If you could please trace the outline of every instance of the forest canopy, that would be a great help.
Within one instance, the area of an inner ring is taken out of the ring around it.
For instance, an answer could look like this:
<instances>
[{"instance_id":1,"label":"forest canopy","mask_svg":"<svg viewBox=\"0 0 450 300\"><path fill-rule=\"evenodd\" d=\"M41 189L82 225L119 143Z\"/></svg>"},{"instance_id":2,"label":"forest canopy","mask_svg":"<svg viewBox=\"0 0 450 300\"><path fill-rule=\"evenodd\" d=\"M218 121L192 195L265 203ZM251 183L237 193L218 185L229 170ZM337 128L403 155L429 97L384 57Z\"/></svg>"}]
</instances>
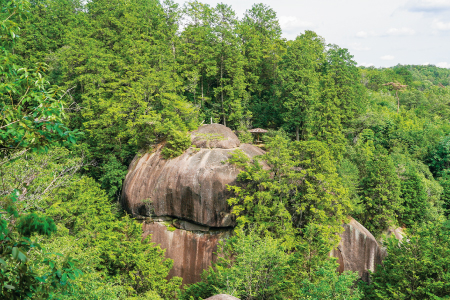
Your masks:
<instances>
[{"instance_id":1,"label":"forest canopy","mask_svg":"<svg viewBox=\"0 0 450 300\"><path fill-rule=\"evenodd\" d=\"M450 142L450 70L434 66L400 65L388 68L359 67L349 50L327 42L318 32L304 31L291 41L283 38L276 12L265 4L253 4L240 19L231 6L222 3L214 6L191 0L180 5L170 0L0 0L0 177L0 297L4 299L200 299L219 293L232 293L242 299L438 299L450 296ZM151 151L156 144L164 145L163 154L167 160L180 155L191 146L189 132L206 123L220 123L234 130L243 143L255 142L248 129L263 128L269 131L264 136L265 155L249 160L237 151L229 161L241 170L237 185L229 187L235 195L227 200L238 223L233 236L221 248L223 258L203 274L203 281L181 288L181 278L166 279L173 264L159 247L143 237L140 223L124 213L118 202L128 166L138 151ZM387 260L371 276L371 284L357 283L357 273L336 273L336 262L327 255L338 244L342 226L349 215L362 224L388 249ZM385 235L391 228L401 228L407 238L401 242ZM258 274L251 281L247 274Z\"/></svg>"}]
</instances>

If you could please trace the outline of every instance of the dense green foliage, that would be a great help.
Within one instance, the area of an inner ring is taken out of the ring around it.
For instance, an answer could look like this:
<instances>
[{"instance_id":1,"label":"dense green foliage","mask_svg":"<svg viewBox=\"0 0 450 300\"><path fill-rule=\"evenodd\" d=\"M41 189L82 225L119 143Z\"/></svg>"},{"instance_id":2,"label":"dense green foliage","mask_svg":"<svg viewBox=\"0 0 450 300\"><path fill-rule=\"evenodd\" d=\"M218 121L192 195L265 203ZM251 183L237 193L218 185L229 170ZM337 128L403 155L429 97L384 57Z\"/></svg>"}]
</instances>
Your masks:
<instances>
[{"instance_id":1,"label":"dense green foliage","mask_svg":"<svg viewBox=\"0 0 450 300\"><path fill-rule=\"evenodd\" d=\"M362 298L362 293L354 284L357 277L357 273L347 272L339 275L336 271L336 265L334 261L327 259L328 247L325 240L317 236L315 240L306 238L304 243L299 244L296 252L286 252L284 247L279 241L268 236L262 238L254 230L247 234L242 231L238 231L233 239L229 240L227 245L222 248L222 257L216 265L203 273L203 281L189 286L181 295L180 299L205 298L218 293L224 293L244 299L349 299L356 300ZM304 234L311 236L308 228ZM308 246L308 242L313 244ZM311 265L309 261L314 261Z\"/></svg>"},{"instance_id":2,"label":"dense green foliage","mask_svg":"<svg viewBox=\"0 0 450 300\"><path fill-rule=\"evenodd\" d=\"M21 65L23 57L14 53L15 47L20 29L19 24L28 14L30 3L26 1L2 1L2 7L0 13L1 24L0 29L1 50L0 61L0 112L1 116L0 123L0 152L7 153L18 149L27 148L38 150L46 146L50 143L74 142L77 130L71 131L63 123L64 114L63 89L50 85L45 75L47 68L45 64L40 63L25 65Z\"/></svg>"},{"instance_id":3,"label":"dense green foliage","mask_svg":"<svg viewBox=\"0 0 450 300\"><path fill-rule=\"evenodd\" d=\"M446 224L434 223L426 223L418 228L414 228L408 235L408 240L403 240L400 244L397 239L391 238L386 242L389 254L383 263L376 272L372 275L372 284L365 286L368 299L440 299L447 298L450 292L450 272L448 268L450 257L450 228L448 222Z\"/></svg>"},{"instance_id":4,"label":"dense green foliage","mask_svg":"<svg viewBox=\"0 0 450 300\"><path fill-rule=\"evenodd\" d=\"M306 31L290 41L283 39L276 13L265 4L255 4L239 19L231 7L222 3L214 7L194 0L179 5L170 0L91 0L1 0L0 19L0 298L14 299L199 299L221 292L247 299L433 299L449 297L449 232L447 220L450 210L450 70L430 66L397 65L391 68L359 68L348 50L329 44L315 32ZM125 215L117 204L128 165L139 150L150 151L159 147L167 160L182 154L191 144L189 133L202 123L219 122L235 130L242 142L254 142L248 128L260 127L270 130L263 138L266 154L250 159L237 150L229 162L241 170L236 185L228 187L235 195L228 200L237 221L235 234L222 244L220 260L203 274L203 281L180 289L181 278L166 279L173 262L164 258L164 251L141 237L141 224ZM355 273L338 274L329 253L336 246L348 216L352 216L385 243L389 256L371 277L372 285L357 287ZM401 227L406 234L402 242L383 236L389 229ZM389 81L406 85L402 91L395 91Z\"/></svg>"},{"instance_id":5,"label":"dense green foliage","mask_svg":"<svg viewBox=\"0 0 450 300\"><path fill-rule=\"evenodd\" d=\"M55 266L55 271L61 272L67 263L75 264L83 274L77 278L67 275L65 280L72 279L71 286L64 290L57 288L52 292L52 297L74 299L96 299L100 298L117 299L153 293L167 299L173 298L180 283L178 277L167 282L166 277L172 265L171 261L164 258L163 251L148 241L141 238L141 225L127 216L120 217L116 207L111 204L106 194L92 178L75 175L67 175L58 182L60 187L47 194L43 195L40 202L29 202L28 210L45 210L46 217L38 213L23 214L16 221L15 229L10 229L8 234L21 234L23 242L28 241L26 250L36 246L36 253L32 252L33 262L46 261L47 250L60 255L50 263ZM22 166L14 175L27 179L30 173L34 174L41 165L30 163L24 166L22 161L26 159L32 162L34 158L44 156L40 154L31 154L29 158L23 158L9 163L4 171L9 172ZM61 164L69 153L55 149L49 151L46 163L53 174L60 165L54 164L55 160ZM29 197L33 197L33 193L43 184L50 185L54 178L46 178L44 173L40 180L32 179L28 183ZM42 278L47 270L45 266L37 264L30 268L37 278ZM22 201L28 201L27 195L22 194ZM31 242L33 238L38 240Z\"/></svg>"},{"instance_id":6,"label":"dense green foliage","mask_svg":"<svg viewBox=\"0 0 450 300\"><path fill-rule=\"evenodd\" d=\"M237 216L238 226L244 228L257 224L257 230L265 234L283 240L286 248L293 248L296 235L300 234L299 229L312 222L323 229L322 235L328 237L333 245L336 236L333 234L342 231L341 224L349 210L350 203L345 189L340 182L334 162L324 144L318 141L302 142L290 142L279 135L270 139L266 145L269 152L261 157L261 161L250 162L247 156L238 152L232 157L231 162L244 169L237 178L242 183L238 186L230 187L237 196L228 200L233 207L232 213ZM266 163L271 168L263 168Z\"/></svg>"}]
</instances>

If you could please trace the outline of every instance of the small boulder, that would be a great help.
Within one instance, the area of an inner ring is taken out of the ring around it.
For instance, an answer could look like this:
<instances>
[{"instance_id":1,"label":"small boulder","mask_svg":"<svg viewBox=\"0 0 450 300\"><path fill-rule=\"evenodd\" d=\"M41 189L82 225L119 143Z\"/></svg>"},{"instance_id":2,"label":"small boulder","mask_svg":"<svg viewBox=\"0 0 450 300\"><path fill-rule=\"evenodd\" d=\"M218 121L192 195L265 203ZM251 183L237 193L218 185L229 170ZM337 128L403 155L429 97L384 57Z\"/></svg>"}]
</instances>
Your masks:
<instances>
[{"instance_id":1,"label":"small boulder","mask_svg":"<svg viewBox=\"0 0 450 300\"><path fill-rule=\"evenodd\" d=\"M206 299L204 300L240 300L240 299L233 296L228 295L224 294L219 294L214 296L213 296Z\"/></svg>"},{"instance_id":2,"label":"small boulder","mask_svg":"<svg viewBox=\"0 0 450 300\"><path fill-rule=\"evenodd\" d=\"M385 232L387 237L391 237L389 236L394 235L395 238L401 242L402 241L405 234L403 231L403 228L399 227L393 228L395 227L391 227Z\"/></svg>"},{"instance_id":3,"label":"small boulder","mask_svg":"<svg viewBox=\"0 0 450 300\"><path fill-rule=\"evenodd\" d=\"M199 127L200 128L192 133L191 136L192 143L197 147L202 148L214 148L231 149L236 148L240 146L240 142L238 138L233 131L229 128L223 125L219 124L209 124Z\"/></svg>"}]
</instances>

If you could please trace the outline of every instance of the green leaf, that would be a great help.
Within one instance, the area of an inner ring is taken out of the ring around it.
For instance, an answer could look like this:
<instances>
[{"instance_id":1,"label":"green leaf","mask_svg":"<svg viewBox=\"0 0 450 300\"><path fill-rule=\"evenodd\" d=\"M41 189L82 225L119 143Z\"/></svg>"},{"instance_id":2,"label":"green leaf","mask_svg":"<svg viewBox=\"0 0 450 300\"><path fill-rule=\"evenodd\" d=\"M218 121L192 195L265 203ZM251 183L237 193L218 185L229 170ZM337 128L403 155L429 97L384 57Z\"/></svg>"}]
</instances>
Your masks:
<instances>
[{"instance_id":1,"label":"green leaf","mask_svg":"<svg viewBox=\"0 0 450 300\"><path fill-rule=\"evenodd\" d=\"M12 251L12 255L14 259L17 259L18 257L19 249L17 247L13 247Z\"/></svg>"},{"instance_id":2,"label":"green leaf","mask_svg":"<svg viewBox=\"0 0 450 300\"><path fill-rule=\"evenodd\" d=\"M19 251L18 255L18 259L22 261L22 262L26 262L27 261L27 257L23 252Z\"/></svg>"}]
</instances>

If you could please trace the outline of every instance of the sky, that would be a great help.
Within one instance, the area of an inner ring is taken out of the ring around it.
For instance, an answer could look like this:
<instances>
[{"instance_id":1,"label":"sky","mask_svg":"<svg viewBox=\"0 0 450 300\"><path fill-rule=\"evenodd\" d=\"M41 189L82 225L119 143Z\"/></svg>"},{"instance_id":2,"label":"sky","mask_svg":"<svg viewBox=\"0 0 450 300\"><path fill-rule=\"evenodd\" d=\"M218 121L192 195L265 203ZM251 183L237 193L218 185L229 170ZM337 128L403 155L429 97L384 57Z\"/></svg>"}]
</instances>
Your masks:
<instances>
[{"instance_id":1,"label":"sky","mask_svg":"<svg viewBox=\"0 0 450 300\"><path fill-rule=\"evenodd\" d=\"M450 68L450 0L304 0L268 0L264 1L246 0L198 0L201 2L213 6L221 2L232 6L238 17L242 17L247 9L251 8L253 4L261 2L271 7L277 14L285 38L292 39L306 30L312 30L324 38L327 43L336 44L343 48L348 48L358 65L366 66L387 67L403 64L425 65L430 64L445 68ZM185 1L177 0L181 5Z\"/></svg>"}]
</instances>

